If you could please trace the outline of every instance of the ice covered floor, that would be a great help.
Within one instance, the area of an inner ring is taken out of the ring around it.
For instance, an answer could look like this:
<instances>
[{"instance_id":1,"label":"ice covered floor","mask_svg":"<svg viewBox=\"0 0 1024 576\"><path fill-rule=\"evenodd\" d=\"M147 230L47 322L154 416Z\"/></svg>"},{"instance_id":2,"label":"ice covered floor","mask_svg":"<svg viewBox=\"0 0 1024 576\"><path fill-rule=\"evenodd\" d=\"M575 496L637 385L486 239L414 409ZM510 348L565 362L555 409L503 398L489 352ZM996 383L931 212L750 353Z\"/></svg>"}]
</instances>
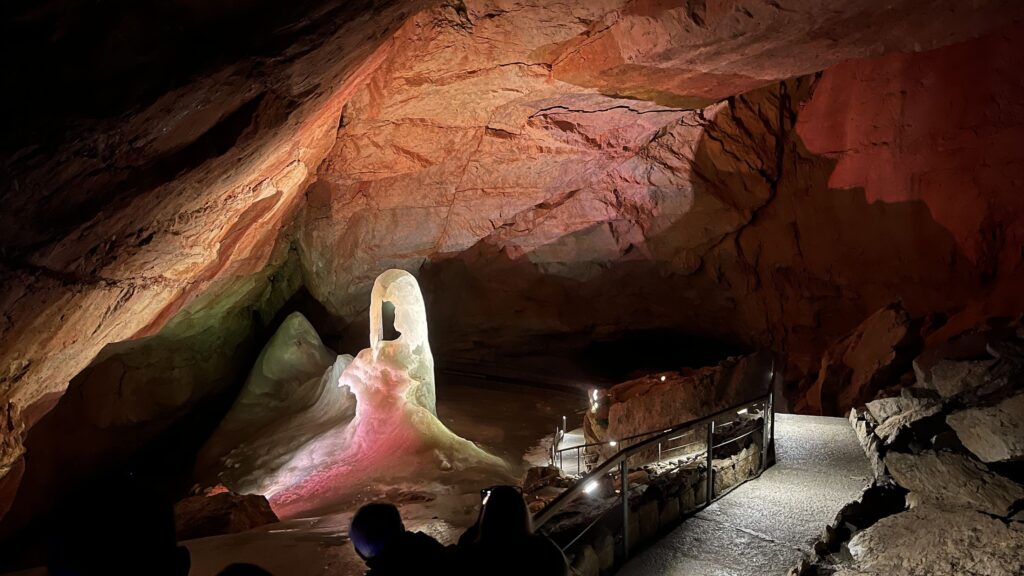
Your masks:
<instances>
[{"instance_id":1,"label":"ice covered floor","mask_svg":"<svg viewBox=\"0 0 1024 576\"><path fill-rule=\"evenodd\" d=\"M776 425L777 464L766 471L759 479L746 483L685 522L632 559L618 574L629 576L713 576L784 575L811 546L842 506L857 498L872 476L869 465L847 419L778 414Z\"/></svg>"},{"instance_id":2,"label":"ice covered floor","mask_svg":"<svg viewBox=\"0 0 1024 576\"><path fill-rule=\"evenodd\" d=\"M524 454L547 434L549 438L563 414L572 419L575 412L584 409L586 401L584 394L503 383L497 384L438 373L437 416L453 433L475 442L519 467L519 473L525 470ZM321 517L288 521L245 533L194 540L185 543L192 553L193 567L189 576L213 576L228 563L245 561L262 565L277 576L342 576L363 574L364 564L354 553L347 537L347 526L358 501ZM382 487L369 488L364 495L367 500L384 496L397 502L409 528L430 533L443 542L453 542L476 518L480 489L487 486L487 478L454 476L443 485L406 486L404 491Z\"/></svg>"}]
</instances>

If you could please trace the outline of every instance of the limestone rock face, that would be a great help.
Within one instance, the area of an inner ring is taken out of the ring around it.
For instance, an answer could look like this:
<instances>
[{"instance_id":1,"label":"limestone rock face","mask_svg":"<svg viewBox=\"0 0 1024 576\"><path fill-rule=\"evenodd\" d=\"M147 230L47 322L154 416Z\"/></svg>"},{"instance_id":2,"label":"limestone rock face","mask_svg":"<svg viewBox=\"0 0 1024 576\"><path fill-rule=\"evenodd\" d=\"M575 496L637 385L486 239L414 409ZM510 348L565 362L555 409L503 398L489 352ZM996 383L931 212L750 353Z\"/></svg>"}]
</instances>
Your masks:
<instances>
[{"instance_id":1,"label":"limestone rock face","mask_svg":"<svg viewBox=\"0 0 1024 576\"><path fill-rule=\"evenodd\" d=\"M73 2L58 2L44 10L11 6L24 22L25 42L39 41L44 80L41 100L68 111L52 101L54 93L81 106L79 87L102 92L96 100L105 105L131 95L124 105L87 110L56 127L35 126L31 115L20 114L15 131L4 130L2 195L0 290L0 407L16 406L17 423L8 419L12 409L1 409L0 476L6 476L24 452L24 436L106 345L154 336L174 317L205 296L226 296L224 286L265 270L275 245L300 205L306 188L333 141L342 107L355 89L388 52L387 34L408 16L399 7L382 5L376 13L359 14L347 3L323 1L317 10L240 32L245 39L260 38L265 44L251 47L245 40L207 51L198 38L222 38L209 28L197 33L188 8L162 6L174 14L138 15L154 5L136 5L126 14ZM229 26L262 13L246 3L209 3L205 5ZM166 44L141 51L134 46L116 47L119 42L149 42L155 29ZM142 78L156 80L141 89L118 82ZM18 69L40 65L29 58L19 58ZM185 70L171 69L187 61L194 65ZM44 108L36 119L52 119ZM170 29L183 36L167 39Z\"/></svg>"},{"instance_id":2,"label":"limestone rock face","mask_svg":"<svg viewBox=\"0 0 1024 576\"><path fill-rule=\"evenodd\" d=\"M264 496L256 495L241 495L225 491L216 494L191 496L178 502L175 506L175 532L178 541L247 531L251 529L279 521Z\"/></svg>"},{"instance_id":3,"label":"limestone rock face","mask_svg":"<svg viewBox=\"0 0 1024 576\"><path fill-rule=\"evenodd\" d=\"M966 361L943 360L931 367L928 385L938 391L943 398L953 398L967 391L979 389L984 383L984 379L993 363L991 360Z\"/></svg>"},{"instance_id":4,"label":"limestone rock face","mask_svg":"<svg viewBox=\"0 0 1024 576\"><path fill-rule=\"evenodd\" d=\"M909 367L913 354L906 349L913 346L915 336L909 314L899 305L890 305L874 313L851 333L828 349L822 359L818 377L805 396L808 408L827 414L839 412L844 413L854 406L869 400L883 387L899 376L903 368ZM885 420L875 413L876 420Z\"/></svg>"},{"instance_id":5,"label":"limestone rock face","mask_svg":"<svg viewBox=\"0 0 1024 576\"><path fill-rule=\"evenodd\" d=\"M911 491L917 502L956 508L966 508L999 516L1007 516L1015 503L1024 497L1024 488L1014 482L990 472L983 466L961 455L942 452L936 452L913 455L893 452L886 456L886 464L892 477L898 484Z\"/></svg>"},{"instance_id":6,"label":"limestone rock face","mask_svg":"<svg viewBox=\"0 0 1024 576\"><path fill-rule=\"evenodd\" d=\"M948 510L934 506L920 506L903 513L884 518L869 528L855 535L849 544L850 552L857 563L855 568L837 571L837 575L852 576L866 574L960 576L1011 576L1024 572L1024 532L1016 522L1008 524L978 512L959 510Z\"/></svg>"},{"instance_id":7,"label":"limestone rock face","mask_svg":"<svg viewBox=\"0 0 1024 576\"><path fill-rule=\"evenodd\" d=\"M1024 394L1018 394L991 407L981 408L972 408L952 413L945 420L955 431L962 444L982 461L988 463L1024 459Z\"/></svg>"},{"instance_id":8,"label":"limestone rock face","mask_svg":"<svg viewBox=\"0 0 1024 576\"><path fill-rule=\"evenodd\" d=\"M684 373L656 374L616 385L607 391L608 401L607 423L592 422L586 427L589 442L606 442L669 427L716 412L767 393L771 379L771 356L766 353L744 357L730 358L717 366ZM587 420L595 420L600 414L592 411L587 414Z\"/></svg>"},{"instance_id":9,"label":"limestone rock face","mask_svg":"<svg viewBox=\"0 0 1024 576\"><path fill-rule=\"evenodd\" d=\"M896 398L886 398L867 403L867 408L877 423L874 429L874 434L881 440L884 445L889 445L896 441L900 434L922 420L938 414L942 411L942 404L932 399L914 397L908 394L904 394Z\"/></svg>"}]
</instances>

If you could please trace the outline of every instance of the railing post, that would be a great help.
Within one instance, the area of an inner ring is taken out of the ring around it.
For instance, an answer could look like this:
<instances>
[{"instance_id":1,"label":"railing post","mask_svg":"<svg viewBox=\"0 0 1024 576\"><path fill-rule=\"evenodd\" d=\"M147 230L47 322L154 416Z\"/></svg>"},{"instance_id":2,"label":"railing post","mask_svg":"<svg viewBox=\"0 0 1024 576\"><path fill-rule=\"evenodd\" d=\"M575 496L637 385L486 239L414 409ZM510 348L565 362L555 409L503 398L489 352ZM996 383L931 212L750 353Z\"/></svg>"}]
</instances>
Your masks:
<instances>
[{"instance_id":1,"label":"railing post","mask_svg":"<svg viewBox=\"0 0 1024 576\"><path fill-rule=\"evenodd\" d=\"M770 420L773 407L773 396L771 391L765 399L764 409L762 433L761 461L760 472L764 472L767 467L767 460L769 451L770 437L771 432L770 427L771 423Z\"/></svg>"},{"instance_id":2,"label":"railing post","mask_svg":"<svg viewBox=\"0 0 1024 576\"><path fill-rule=\"evenodd\" d=\"M771 419L770 426L770 431L768 445L769 446L768 455L770 458L772 455L771 448L773 447L774 439L774 418L775 414L774 405L774 387L769 397L770 408L769 415Z\"/></svg>"},{"instance_id":3,"label":"railing post","mask_svg":"<svg viewBox=\"0 0 1024 576\"><path fill-rule=\"evenodd\" d=\"M714 483L713 455L714 437L714 420L712 419L708 425L706 459L707 472L706 473L706 505L710 505L713 497Z\"/></svg>"},{"instance_id":4,"label":"railing post","mask_svg":"<svg viewBox=\"0 0 1024 576\"><path fill-rule=\"evenodd\" d=\"M660 465L662 458L662 445L660 441L657 446L657 461Z\"/></svg>"},{"instance_id":5,"label":"railing post","mask_svg":"<svg viewBox=\"0 0 1024 576\"><path fill-rule=\"evenodd\" d=\"M627 457L620 462L621 496L621 504L623 527L622 533L623 537L623 559L628 558L630 537L629 530L629 501L628 490L629 490Z\"/></svg>"},{"instance_id":6,"label":"railing post","mask_svg":"<svg viewBox=\"0 0 1024 576\"><path fill-rule=\"evenodd\" d=\"M578 475L581 474L581 453L582 449L581 447L577 447L577 468L576 472Z\"/></svg>"}]
</instances>

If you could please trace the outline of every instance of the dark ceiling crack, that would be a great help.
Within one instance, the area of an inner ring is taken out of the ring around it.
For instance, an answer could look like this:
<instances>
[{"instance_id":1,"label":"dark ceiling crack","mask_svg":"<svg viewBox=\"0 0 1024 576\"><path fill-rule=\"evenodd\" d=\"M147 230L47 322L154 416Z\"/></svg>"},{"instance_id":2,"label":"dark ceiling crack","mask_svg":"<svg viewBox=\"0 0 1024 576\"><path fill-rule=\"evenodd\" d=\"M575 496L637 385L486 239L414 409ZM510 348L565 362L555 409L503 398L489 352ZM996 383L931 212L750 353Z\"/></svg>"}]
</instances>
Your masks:
<instances>
[{"instance_id":1,"label":"dark ceiling crack","mask_svg":"<svg viewBox=\"0 0 1024 576\"><path fill-rule=\"evenodd\" d=\"M569 106L559 105L543 108L532 114L529 118L533 118L551 111L559 110L559 113L574 113L593 114L607 112L622 109L639 115L655 113L673 113L690 112L694 109L678 108L667 108L648 110L638 110L626 105L617 105L606 108L591 110L569 108Z\"/></svg>"}]
</instances>

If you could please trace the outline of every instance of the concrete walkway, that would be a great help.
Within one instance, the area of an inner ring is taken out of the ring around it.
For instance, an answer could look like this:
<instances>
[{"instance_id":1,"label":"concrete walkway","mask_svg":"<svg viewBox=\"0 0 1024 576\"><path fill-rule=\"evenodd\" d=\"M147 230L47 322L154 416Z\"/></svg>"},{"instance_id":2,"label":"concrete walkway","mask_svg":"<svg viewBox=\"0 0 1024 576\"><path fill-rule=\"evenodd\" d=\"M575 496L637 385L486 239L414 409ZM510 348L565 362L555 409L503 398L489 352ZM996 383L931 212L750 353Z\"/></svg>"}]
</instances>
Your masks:
<instances>
[{"instance_id":1,"label":"concrete walkway","mask_svg":"<svg viewBox=\"0 0 1024 576\"><path fill-rule=\"evenodd\" d=\"M869 465L847 419L778 414L775 427L777 462L758 479L748 482L689 519L627 563L618 574L633 576L711 576L784 575L812 545L842 506L858 497L871 478Z\"/></svg>"}]
</instances>

